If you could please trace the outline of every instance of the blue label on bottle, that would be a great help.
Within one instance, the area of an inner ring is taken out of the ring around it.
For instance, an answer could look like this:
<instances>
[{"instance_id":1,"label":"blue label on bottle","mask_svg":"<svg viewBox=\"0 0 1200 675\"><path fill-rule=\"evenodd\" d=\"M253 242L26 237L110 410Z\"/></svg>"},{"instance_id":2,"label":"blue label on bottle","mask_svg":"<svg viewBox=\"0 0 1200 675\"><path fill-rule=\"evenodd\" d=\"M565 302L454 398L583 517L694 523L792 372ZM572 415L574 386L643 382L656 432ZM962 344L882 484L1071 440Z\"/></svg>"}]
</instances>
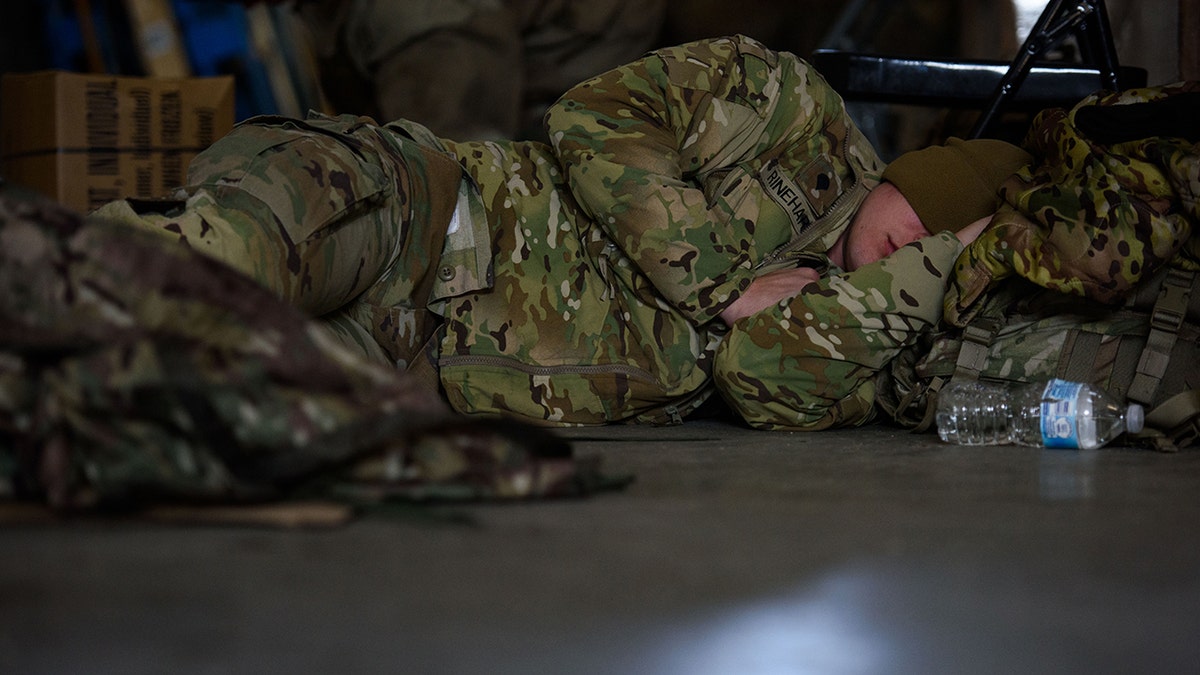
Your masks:
<instances>
[{"instance_id":1,"label":"blue label on bottle","mask_svg":"<svg viewBox=\"0 0 1200 675\"><path fill-rule=\"evenodd\" d=\"M1047 384L1042 396L1041 411L1041 426L1043 445L1048 448L1079 448L1079 442L1077 424L1078 407L1077 403L1082 384L1052 378Z\"/></svg>"}]
</instances>

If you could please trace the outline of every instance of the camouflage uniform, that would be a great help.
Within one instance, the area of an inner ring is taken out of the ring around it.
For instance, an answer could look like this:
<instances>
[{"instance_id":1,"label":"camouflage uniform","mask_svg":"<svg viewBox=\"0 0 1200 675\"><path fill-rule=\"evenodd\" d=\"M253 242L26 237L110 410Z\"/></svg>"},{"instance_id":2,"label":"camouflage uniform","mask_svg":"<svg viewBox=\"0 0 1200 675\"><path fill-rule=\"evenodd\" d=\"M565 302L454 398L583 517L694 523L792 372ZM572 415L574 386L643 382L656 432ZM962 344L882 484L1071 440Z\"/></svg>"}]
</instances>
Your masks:
<instances>
[{"instance_id":1,"label":"camouflage uniform","mask_svg":"<svg viewBox=\"0 0 1200 675\"><path fill-rule=\"evenodd\" d=\"M878 178L882 165L832 90L804 61L739 36L669 48L585 82L568 92L546 115L552 147L535 142L441 142L416 124L373 125L364 119L316 117L304 122L262 118L240 127L195 160L180 211L135 216L124 202L105 209L107 217L145 221L160 231L227 260L311 314L323 316L344 337L399 368L421 363L420 346L436 327L430 347L445 395L457 411L509 415L551 424L591 424L617 421L676 422L712 393L714 356L727 330L717 315L763 272L798 264L819 264ZM448 155L462 164L466 180L446 169ZM447 232L439 257L436 233Z\"/></svg>"},{"instance_id":2,"label":"camouflage uniform","mask_svg":"<svg viewBox=\"0 0 1200 675\"><path fill-rule=\"evenodd\" d=\"M1171 398L1196 389L1198 356L1195 335L1200 309L1200 275L1200 132L1194 121L1200 108L1200 83L1193 81L1117 92L1098 91L1069 109L1048 109L1038 115L1022 143L1039 161L1009 178L1001 188L1002 203L991 225L957 259L945 296L943 326L889 364L880 383L878 404L900 423L916 427L927 425L939 385L953 376L1024 382L1054 377L1086 381L1146 406L1147 427L1169 432L1176 415L1156 415L1172 407Z\"/></svg>"},{"instance_id":3,"label":"camouflage uniform","mask_svg":"<svg viewBox=\"0 0 1200 675\"><path fill-rule=\"evenodd\" d=\"M832 274L781 305L738 321L717 354L717 376L728 399L747 421L759 428L816 430L867 423L876 417L877 373L941 322L944 289L962 245L952 233L944 232L907 245L886 258L844 274Z\"/></svg>"},{"instance_id":4,"label":"camouflage uniform","mask_svg":"<svg viewBox=\"0 0 1200 675\"><path fill-rule=\"evenodd\" d=\"M1009 179L1001 190L1004 202L990 228L972 243L958 264L946 301L947 322L964 326L980 301L1009 277L1022 277L1038 286L1111 305L1120 303L1143 280L1168 263L1194 270L1200 267L1200 240L1193 235L1200 220L1200 151L1197 147L1194 117L1185 121L1192 138L1138 130L1130 123L1122 138L1101 140L1085 132L1087 114L1101 115L1120 106L1184 101L1186 97L1200 97L1200 82L1181 83L1116 92L1101 91L1087 97L1068 110L1056 108L1038 114L1023 144L1040 161ZM1142 125L1165 129L1166 121Z\"/></svg>"}]
</instances>

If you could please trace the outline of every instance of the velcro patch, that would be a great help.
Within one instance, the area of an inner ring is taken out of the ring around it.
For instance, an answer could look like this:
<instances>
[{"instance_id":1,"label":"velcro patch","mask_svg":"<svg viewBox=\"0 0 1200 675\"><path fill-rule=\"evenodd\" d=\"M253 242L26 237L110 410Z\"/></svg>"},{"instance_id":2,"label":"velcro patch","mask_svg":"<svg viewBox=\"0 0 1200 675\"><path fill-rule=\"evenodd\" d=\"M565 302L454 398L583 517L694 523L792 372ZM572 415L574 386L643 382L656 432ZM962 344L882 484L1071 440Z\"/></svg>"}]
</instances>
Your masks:
<instances>
[{"instance_id":1,"label":"velcro patch","mask_svg":"<svg viewBox=\"0 0 1200 675\"><path fill-rule=\"evenodd\" d=\"M794 181L785 173L781 169L776 161L770 161L762 169L760 173L760 180L767 193L789 216L796 234L802 234L816 220L817 216L808 198Z\"/></svg>"}]
</instances>

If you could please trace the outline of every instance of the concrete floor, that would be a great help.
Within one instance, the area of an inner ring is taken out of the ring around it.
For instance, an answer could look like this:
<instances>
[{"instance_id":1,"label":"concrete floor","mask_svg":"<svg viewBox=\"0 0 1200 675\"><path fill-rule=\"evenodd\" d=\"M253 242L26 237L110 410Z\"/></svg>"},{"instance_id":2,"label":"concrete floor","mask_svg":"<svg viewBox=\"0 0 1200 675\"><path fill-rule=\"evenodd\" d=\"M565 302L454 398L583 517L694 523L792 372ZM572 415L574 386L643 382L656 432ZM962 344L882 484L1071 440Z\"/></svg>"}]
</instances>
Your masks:
<instances>
[{"instance_id":1,"label":"concrete floor","mask_svg":"<svg viewBox=\"0 0 1200 675\"><path fill-rule=\"evenodd\" d=\"M370 515L340 528L302 531L223 527L176 527L97 521L8 528L0 534L0 673L448 673L657 673L677 675L772 673L1200 673L1200 451L1170 455L1122 449L1081 452L1012 448L963 449L887 428L805 434L753 432L712 419L664 429L616 427L574 432L579 454L599 454L609 470L637 475L628 489L583 500L441 508Z\"/></svg>"}]
</instances>

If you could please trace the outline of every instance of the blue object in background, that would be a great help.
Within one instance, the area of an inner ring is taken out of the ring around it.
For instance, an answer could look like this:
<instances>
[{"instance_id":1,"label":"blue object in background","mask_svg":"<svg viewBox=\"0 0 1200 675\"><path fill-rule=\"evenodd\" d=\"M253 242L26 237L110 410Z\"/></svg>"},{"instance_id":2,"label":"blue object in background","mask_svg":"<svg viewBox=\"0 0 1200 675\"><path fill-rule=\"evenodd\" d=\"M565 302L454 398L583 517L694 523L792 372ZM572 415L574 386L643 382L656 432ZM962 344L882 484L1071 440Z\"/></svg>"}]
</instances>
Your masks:
<instances>
[{"instance_id":1,"label":"blue object in background","mask_svg":"<svg viewBox=\"0 0 1200 675\"><path fill-rule=\"evenodd\" d=\"M49 61L48 68L72 71L84 71L86 67L81 29L72 4L66 0L43 0L44 10L45 30L47 34L47 57Z\"/></svg>"},{"instance_id":2,"label":"blue object in background","mask_svg":"<svg viewBox=\"0 0 1200 675\"><path fill-rule=\"evenodd\" d=\"M104 72L137 75L143 74L141 63L123 5L118 0L99 0L86 4L90 9L90 18ZM75 3L70 0L40 0L43 11L47 50L48 68L78 72L92 72L86 51L82 25L78 17Z\"/></svg>"},{"instance_id":3,"label":"blue object in background","mask_svg":"<svg viewBox=\"0 0 1200 675\"><path fill-rule=\"evenodd\" d=\"M245 10L241 4L214 0L172 0L182 35L182 39L193 73L198 76L234 75L236 91L235 117L240 121L254 115L275 113L277 108L264 65L254 52L250 42Z\"/></svg>"},{"instance_id":4,"label":"blue object in background","mask_svg":"<svg viewBox=\"0 0 1200 675\"><path fill-rule=\"evenodd\" d=\"M277 113L278 109L265 66L255 53L250 42L246 10L241 3L218 0L172 0L183 44L193 76L233 75L235 83L235 117L239 121L255 115ZM105 73L126 75L145 75L127 14L120 0L94 0L89 3L92 23ZM47 47L47 68L76 72L91 72L81 24L73 0L39 0L43 13Z\"/></svg>"}]
</instances>

